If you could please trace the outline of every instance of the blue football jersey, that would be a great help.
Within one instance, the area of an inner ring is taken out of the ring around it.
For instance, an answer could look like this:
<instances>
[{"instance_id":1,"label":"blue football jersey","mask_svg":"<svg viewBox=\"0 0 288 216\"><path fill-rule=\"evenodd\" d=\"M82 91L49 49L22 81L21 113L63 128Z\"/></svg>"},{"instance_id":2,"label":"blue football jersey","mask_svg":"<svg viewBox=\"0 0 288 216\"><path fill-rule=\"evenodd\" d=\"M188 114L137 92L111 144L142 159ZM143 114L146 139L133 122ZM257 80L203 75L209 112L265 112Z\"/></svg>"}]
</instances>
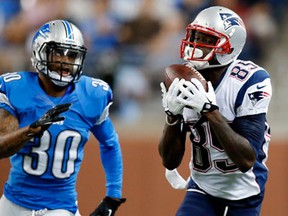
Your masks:
<instances>
[{"instance_id":1,"label":"blue football jersey","mask_svg":"<svg viewBox=\"0 0 288 216\"><path fill-rule=\"evenodd\" d=\"M257 159L254 165L249 171L242 173L228 156L214 134L208 122L205 122L194 130L192 125L199 120L200 114L193 110L188 108L184 108L183 118L186 123L190 125L192 148L192 156L190 164L191 176L196 184L210 195L230 200L240 200L260 193L264 188L267 178L268 169L266 166L266 162L268 154L268 147L270 140L270 130L265 118L272 94L272 89L269 75L267 71L250 61L245 61L237 60L230 65L215 88L216 100L220 112L230 125L237 119L252 116L256 116L262 119L261 124L254 127L251 122L244 125L246 132L246 137L251 144L255 151ZM259 134L259 138L253 139L254 134ZM235 130L239 133L239 130L236 126ZM252 133L252 136L248 136L247 133Z\"/></svg>"},{"instance_id":2,"label":"blue football jersey","mask_svg":"<svg viewBox=\"0 0 288 216\"><path fill-rule=\"evenodd\" d=\"M100 150L104 168L107 175L108 195L121 196L122 178L122 159L117 135L109 117L109 107L112 103L112 93L111 89L107 83L99 79L82 76L78 82L70 86L63 97L56 98L47 95L39 85L38 74L34 72L17 72L4 74L0 78L0 108L6 109L19 120L20 128L27 126L37 120L48 110L57 104L68 103L72 103L70 110L60 115L65 117L64 121L55 123L51 125L41 138L33 138L21 149L17 153L10 157L12 167L11 168L8 180L5 185L4 192L5 196L13 202L23 207L36 210L45 208L50 209L65 209L74 213L77 211L77 194L75 190L77 177L83 157L84 147L89 138L89 130L93 133L100 143ZM110 157L104 153L106 148L111 149L115 148L113 154L117 157ZM110 165L113 161L120 164L113 170Z\"/></svg>"}]
</instances>

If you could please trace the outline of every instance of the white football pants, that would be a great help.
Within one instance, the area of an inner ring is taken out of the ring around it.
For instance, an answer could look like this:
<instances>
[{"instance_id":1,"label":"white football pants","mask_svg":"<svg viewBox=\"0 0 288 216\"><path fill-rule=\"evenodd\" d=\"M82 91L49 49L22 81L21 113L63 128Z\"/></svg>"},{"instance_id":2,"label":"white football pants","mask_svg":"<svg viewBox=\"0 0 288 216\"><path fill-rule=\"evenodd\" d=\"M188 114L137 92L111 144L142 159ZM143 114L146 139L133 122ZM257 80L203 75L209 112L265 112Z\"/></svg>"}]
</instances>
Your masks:
<instances>
[{"instance_id":1,"label":"white football pants","mask_svg":"<svg viewBox=\"0 0 288 216\"><path fill-rule=\"evenodd\" d=\"M10 201L3 195L2 196L0 200L0 216L81 216L78 210L75 215L72 213L66 210L61 209L57 210L49 210L45 209L36 211L34 210L27 209L15 204Z\"/></svg>"}]
</instances>

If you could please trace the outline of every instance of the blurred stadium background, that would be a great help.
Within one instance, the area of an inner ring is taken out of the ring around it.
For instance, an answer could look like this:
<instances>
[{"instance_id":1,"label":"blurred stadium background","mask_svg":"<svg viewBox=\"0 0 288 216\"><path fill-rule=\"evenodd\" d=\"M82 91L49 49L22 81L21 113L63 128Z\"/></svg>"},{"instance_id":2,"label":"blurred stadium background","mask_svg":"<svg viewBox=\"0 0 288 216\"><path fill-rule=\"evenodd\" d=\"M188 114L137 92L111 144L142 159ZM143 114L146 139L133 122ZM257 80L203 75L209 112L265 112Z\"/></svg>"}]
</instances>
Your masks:
<instances>
[{"instance_id":1,"label":"blurred stadium background","mask_svg":"<svg viewBox=\"0 0 288 216\"><path fill-rule=\"evenodd\" d=\"M31 70L30 57L30 49L31 39L35 32L44 22L54 19L62 18L72 21L83 31L88 49L84 74L103 79L109 83L114 91L114 103L111 114L121 141L124 160L124 179L123 196L127 197L127 201L117 212L118 216L136 215L173 216L183 197L185 192L173 190L165 179L164 172L158 152L157 147L164 121L159 84L162 79L163 69L170 64L180 62L179 55L179 49L180 41L184 36L186 26L202 8L212 5L221 5L233 9L242 17L246 25L248 32L247 43L240 58L252 60L267 69L271 74L273 89L273 95L268 116L268 120L272 129L272 140L270 146L268 164L270 172L261 216L283 216L288 214L288 191L287 187L288 177L287 167L288 143L287 113L288 103L287 95L288 89L288 60L288 0L282 0L124 0L0 0L0 74L14 71ZM78 180L79 204L82 215L86 216L94 209L105 194L105 178L101 165L96 141L92 136L86 147L86 155ZM9 170L9 159L0 160L0 191L1 195ZM189 176L188 169L189 152L188 150L180 169L180 173L185 176Z\"/></svg>"}]
</instances>

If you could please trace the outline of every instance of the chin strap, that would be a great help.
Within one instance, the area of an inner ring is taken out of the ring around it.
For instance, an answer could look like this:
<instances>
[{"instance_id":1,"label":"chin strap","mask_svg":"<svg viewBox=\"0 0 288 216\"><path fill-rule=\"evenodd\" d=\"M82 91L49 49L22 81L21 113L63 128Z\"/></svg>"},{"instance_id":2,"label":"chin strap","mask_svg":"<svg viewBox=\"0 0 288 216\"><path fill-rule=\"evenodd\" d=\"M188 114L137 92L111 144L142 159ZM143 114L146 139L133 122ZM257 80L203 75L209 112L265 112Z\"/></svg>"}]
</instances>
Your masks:
<instances>
[{"instance_id":1,"label":"chin strap","mask_svg":"<svg viewBox=\"0 0 288 216\"><path fill-rule=\"evenodd\" d=\"M203 58L201 59L200 58L203 56L203 51L197 48L195 48L185 47L185 51L184 60L186 60L191 63L192 66L198 70L204 69L209 67L210 65L208 59L210 59L214 52L213 53L213 49ZM201 60L197 60L198 57L199 59ZM193 60L190 59L194 58L193 59Z\"/></svg>"},{"instance_id":2,"label":"chin strap","mask_svg":"<svg viewBox=\"0 0 288 216\"><path fill-rule=\"evenodd\" d=\"M193 58L201 58L203 55L203 51L200 49L187 46L186 46L184 50L184 60L187 60Z\"/></svg>"}]
</instances>

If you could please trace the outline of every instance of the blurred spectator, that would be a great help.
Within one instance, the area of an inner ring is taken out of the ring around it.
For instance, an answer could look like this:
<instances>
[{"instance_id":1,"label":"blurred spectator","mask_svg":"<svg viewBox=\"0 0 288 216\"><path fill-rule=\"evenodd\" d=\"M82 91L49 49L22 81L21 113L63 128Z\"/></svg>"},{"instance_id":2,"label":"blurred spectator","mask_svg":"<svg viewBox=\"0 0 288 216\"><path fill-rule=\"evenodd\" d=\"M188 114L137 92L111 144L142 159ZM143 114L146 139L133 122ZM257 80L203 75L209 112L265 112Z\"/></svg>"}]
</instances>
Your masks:
<instances>
[{"instance_id":1,"label":"blurred spectator","mask_svg":"<svg viewBox=\"0 0 288 216\"><path fill-rule=\"evenodd\" d=\"M138 17L139 14L142 6L143 1L146 1L144 0L125 0L125 3L123 3L123 0L110 0L110 7L111 13L113 13L117 18L120 22L125 22L133 20Z\"/></svg>"},{"instance_id":2,"label":"blurred spectator","mask_svg":"<svg viewBox=\"0 0 288 216\"><path fill-rule=\"evenodd\" d=\"M138 15L132 20L127 21L123 22L119 30L119 36L121 44L121 58L123 63L128 64L138 65L142 65L146 56L147 52L146 47L149 43L149 41L159 33L161 26L160 21L155 18L150 12L150 7L147 7L147 0L146 4L143 4L140 10Z\"/></svg>"},{"instance_id":3,"label":"blurred spectator","mask_svg":"<svg viewBox=\"0 0 288 216\"><path fill-rule=\"evenodd\" d=\"M256 47L258 55L253 57L258 61L265 60L266 56L266 52L271 49L274 44L275 46L276 38L276 34L278 31L276 23L273 17L272 16L272 12L271 5L265 2L258 2L260 3L253 4L250 8L246 22L247 22L247 26L250 37L249 39L254 44L250 47Z\"/></svg>"},{"instance_id":4,"label":"blurred spectator","mask_svg":"<svg viewBox=\"0 0 288 216\"><path fill-rule=\"evenodd\" d=\"M14 16L18 14L21 9L19 0L0 0L0 34L2 35L0 38L0 73L4 73L6 69L7 70L9 71L13 70L13 68L10 61L10 55L14 55L12 54L16 51L14 50L11 52L11 49L9 45L8 45L5 37L3 37L5 34L5 29L7 24Z\"/></svg>"},{"instance_id":5,"label":"blurred spectator","mask_svg":"<svg viewBox=\"0 0 288 216\"><path fill-rule=\"evenodd\" d=\"M244 60L250 59L261 65L261 60L265 59L265 51L268 47L267 45L272 43L274 38L276 28L274 20L272 14L271 6L264 0L249 1L249 0L244 1L236 0L232 1L222 0L213 0L211 4L223 6L231 9L241 16L243 20L247 30L247 36L246 43L244 47L242 52L239 57Z\"/></svg>"},{"instance_id":6,"label":"blurred spectator","mask_svg":"<svg viewBox=\"0 0 288 216\"><path fill-rule=\"evenodd\" d=\"M119 121L126 124L130 124L133 123L141 117L142 117L143 110L141 108L141 104L149 97L150 91L150 86L145 75L141 69L134 65L124 64L120 65L115 75L114 101L114 105L112 106L112 110Z\"/></svg>"},{"instance_id":7,"label":"blurred spectator","mask_svg":"<svg viewBox=\"0 0 288 216\"><path fill-rule=\"evenodd\" d=\"M31 31L35 30L37 28L42 24L55 18L59 18L64 17L62 8L64 7L66 1L64 0L51 1L47 0L27 1L22 0L21 3L22 10L12 18L8 22L4 30L4 36L6 40L10 43L17 44L17 43L21 44L25 43L27 38Z\"/></svg>"},{"instance_id":8,"label":"blurred spectator","mask_svg":"<svg viewBox=\"0 0 288 216\"><path fill-rule=\"evenodd\" d=\"M194 20L197 14L202 10L210 5L212 0L176 0L176 7L180 10L183 15L184 19L185 18L184 22L188 24L192 20Z\"/></svg>"},{"instance_id":9,"label":"blurred spectator","mask_svg":"<svg viewBox=\"0 0 288 216\"><path fill-rule=\"evenodd\" d=\"M148 82L147 75L143 69L145 68L145 60L147 56L147 47L149 43L159 32L162 24L150 13L151 11L147 4L151 4L151 0L144 2L141 6L139 13L133 20L127 20L120 25L119 34L120 45L119 50L120 54L119 65L115 72L116 79L115 80L115 100L118 110L118 115L124 122L132 122L138 119L141 115L141 107L139 103L149 97L149 91L150 87Z\"/></svg>"},{"instance_id":10,"label":"blurred spectator","mask_svg":"<svg viewBox=\"0 0 288 216\"><path fill-rule=\"evenodd\" d=\"M0 31L2 32L3 29L7 22L9 22L11 18L12 18L17 14L18 14L21 8L20 5L20 0L0 0ZM3 39L2 36L1 39Z\"/></svg>"},{"instance_id":11,"label":"blurred spectator","mask_svg":"<svg viewBox=\"0 0 288 216\"><path fill-rule=\"evenodd\" d=\"M118 50L119 42L118 40L119 24L117 20L110 10L110 0L99 0L95 1L91 0L86 1L86 8L90 8L86 11L84 11L85 15L83 13L81 5L82 1L74 0L77 6L78 5L77 9L68 4L68 13L73 21L77 23L82 30L86 40L86 45L88 49L88 52L86 56L86 65L84 69L84 73L94 77L97 77L102 79L109 83L113 89L114 83L114 73L116 69L118 62ZM72 16L75 10L79 11L79 17Z\"/></svg>"},{"instance_id":12,"label":"blurred spectator","mask_svg":"<svg viewBox=\"0 0 288 216\"><path fill-rule=\"evenodd\" d=\"M31 64L29 60L30 59L24 58L27 52L25 44L31 33L46 21L56 18L60 18L63 17L62 9L66 1L67 0L59 0L55 1L43 0L30 1L24 0L20 1L12 0L9 5L7 1L1 2L1 8L6 7L8 15L7 14L8 19L6 20L1 32L1 39L2 43L0 49L0 65L1 73L17 70L20 68L27 69ZM12 6L13 2L16 5ZM15 11L11 11L15 9Z\"/></svg>"},{"instance_id":13,"label":"blurred spectator","mask_svg":"<svg viewBox=\"0 0 288 216\"><path fill-rule=\"evenodd\" d=\"M169 14L174 18L166 19L162 20L160 33L150 41L147 47L148 51L147 55L145 59L145 72L149 75L149 80L153 89L159 89L159 84L163 79L163 73L165 68L169 65L178 63L182 63L182 59L180 59L180 45L181 41L185 36L182 30L186 28L186 23L184 23L184 18L179 11L175 10L174 12Z\"/></svg>"},{"instance_id":14,"label":"blurred spectator","mask_svg":"<svg viewBox=\"0 0 288 216\"><path fill-rule=\"evenodd\" d=\"M227 0L126 0L124 5L123 0L32 0L0 0L0 29L2 37L0 39L0 73L11 71L21 68L28 69L31 64L24 56L30 53L30 42L31 32L39 27L41 23L57 18L70 20L79 26L83 33L88 51L84 73L106 80L115 91L115 105L112 111L127 122L132 122L141 116L141 104L152 97L151 91L159 91L159 83L162 79L163 70L168 65L181 62L178 52L181 40L184 36L184 29L200 10L211 5L218 5L230 8L239 14L245 22L248 33L247 42L240 57L244 60L248 58L256 62L265 61L266 53L276 42L275 33L279 31L281 25L285 27L286 23L284 16L287 11L287 0L282 1L276 0L235 0L231 1Z\"/></svg>"}]
</instances>

